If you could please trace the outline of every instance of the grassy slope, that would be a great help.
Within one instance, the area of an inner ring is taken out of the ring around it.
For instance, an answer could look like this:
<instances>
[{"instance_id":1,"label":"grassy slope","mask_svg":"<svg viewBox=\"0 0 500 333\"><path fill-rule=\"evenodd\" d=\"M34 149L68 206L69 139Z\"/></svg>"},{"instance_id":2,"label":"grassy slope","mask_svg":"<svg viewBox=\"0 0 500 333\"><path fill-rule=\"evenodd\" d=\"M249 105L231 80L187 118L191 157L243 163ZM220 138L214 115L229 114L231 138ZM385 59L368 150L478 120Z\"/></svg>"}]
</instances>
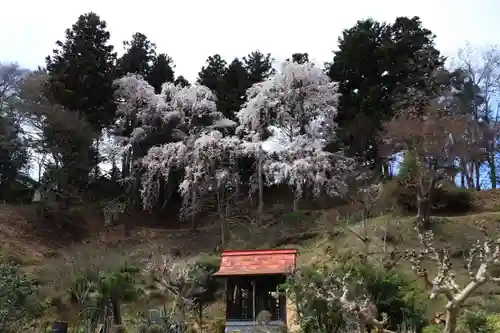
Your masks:
<instances>
[{"instance_id":1,"label":"grassy slope","mask_svg":"<svg viewBox=\"0 0 500 333\"><path fill-rule=\"evenodd\" d=\"M126 237L120 228L100 234L85 242L64 247L51 240L50 235L41 233L39 228L34 228L35 215L32 207L13 207L6 205L0 205L0 242L6 244L7 254L19 261L24 269L48 288L56 282L59 287L67 276L68 257L78 257L85 261L98 261L115 262L123 256L138 262L152 252L157 251L179 250L183 256L193 256L203 253L213 253L219 241L219 228L217 224L207 225L197 233L193 233L186 229L170 230L144 227L132 229ZM327 253L362 249L362 245L353 232L337 220L338 214L334 209L308 212L290 213L277 217L270 216L264 221L251 223L243 219L230 222L230 234L228 248L262 248L295 247L300 251L299 264L328 260ZM454 258L454 266L459 274L459 279L463 281L467 278L463 266L463 254L469 242L481 236L474 223L480 221L487 225L492 234L500 234L500 212L496 211L500 202L500 191L481 192L476 198L478 212L462 216L444 217L435 218L436 243L438 247L444 246L449 248ZM383 249L385 228L389 230L389 246L396 246L402 250L418 248L418 240L411 227L413 218L385 215L367 222L368 230L372 240L371 250L377 252ZM133 311L150 308L153 304L140 303L132 305ZM212 308L212 314L218 317L222 314L223 308L219 303ZM482 289L485 294L496 295L497 291L493 286ZM429 306L430 313L441 308L440 300ZM403 263L398 268L411 275L408 266ZM351 227L354 231L359 232L362 226L358 224Z\"/></svg>"}]
</instances>

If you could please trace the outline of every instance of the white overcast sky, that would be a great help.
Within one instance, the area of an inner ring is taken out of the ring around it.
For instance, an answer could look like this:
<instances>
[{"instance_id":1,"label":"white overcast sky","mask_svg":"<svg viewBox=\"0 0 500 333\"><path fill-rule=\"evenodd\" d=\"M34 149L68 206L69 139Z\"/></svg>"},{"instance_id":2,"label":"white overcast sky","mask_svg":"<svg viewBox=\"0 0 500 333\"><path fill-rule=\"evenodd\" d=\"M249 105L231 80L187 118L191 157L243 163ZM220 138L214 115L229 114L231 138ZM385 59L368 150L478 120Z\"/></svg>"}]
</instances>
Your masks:
<instances>
[{"instance_id":1,"label":"white overcast sky","mask_svg":"<svg viewBox=\"0 0 500 333\"><path fill-rule=\"evenodd\" d=\"M183 75L192 82L208 56L219 52L228 61L237 56L241 57L256 49L270 53L280 61L295 52L308 52L311 58L319 65L332 59L332 50L336 47L337 39L343 29L351 27L359 19L371 17L378 20L392 21L397 16L420 16L426 28L431 29L437 36L437 45L445 55L451 56L468 41L473 44L500 44L500 0L349 0L345 1L327 0L288 1L276 0L151 0L133 1L87 0L72 1L64 0L0 0L0 36L1 40L0 61L14 61L25 67L34 68L38 65L43 65L45 56L51 53L57 39L63 39L65 29L71 26L80 14L90 11L96 12L107 22L111 35L111 40L118 52L122 54L122 41L130 38L134 32L142 32L158 45L158 52L166 52L173 58L176 65L176 75Z\"/></svg>"}]
</instances>

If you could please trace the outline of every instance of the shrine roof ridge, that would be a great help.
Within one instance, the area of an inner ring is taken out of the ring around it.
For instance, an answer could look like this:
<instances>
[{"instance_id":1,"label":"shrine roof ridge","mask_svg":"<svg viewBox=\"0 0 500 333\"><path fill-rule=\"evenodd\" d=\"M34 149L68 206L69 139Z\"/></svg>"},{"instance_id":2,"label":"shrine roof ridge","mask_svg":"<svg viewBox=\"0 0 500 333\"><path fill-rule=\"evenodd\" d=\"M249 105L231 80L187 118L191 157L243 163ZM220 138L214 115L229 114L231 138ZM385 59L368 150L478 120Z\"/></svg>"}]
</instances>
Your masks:
<instances>
[{"instance_id":1,"label":"shrine roof ridge","mask_svg":"<svg viewBox=\"0 0 500 333\"><path fill-rule=\"evenodd\" d=\"M224 256L230 256L263 255L272 255L277 254L275 255L286 254L297 254L297 250L295 249L264 249L254 250L245 249L243 250L228 250L222 251L221 255Z\"/></svg>"}]
</instances>

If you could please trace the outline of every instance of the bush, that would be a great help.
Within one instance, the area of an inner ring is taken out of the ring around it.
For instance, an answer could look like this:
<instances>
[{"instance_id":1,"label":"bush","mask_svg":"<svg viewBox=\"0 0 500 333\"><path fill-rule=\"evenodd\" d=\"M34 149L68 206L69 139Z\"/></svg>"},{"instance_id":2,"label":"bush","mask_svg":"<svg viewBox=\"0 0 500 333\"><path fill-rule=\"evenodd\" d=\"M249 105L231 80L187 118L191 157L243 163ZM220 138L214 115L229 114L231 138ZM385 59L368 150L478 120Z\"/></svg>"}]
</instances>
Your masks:
<instances>
[{"instance_id":1,"label":"bush","mask_svg":"<svg viewBox=\"0 0 500 333\"><path fill-rule=\"evenodd\" d=\"M285 288L298 306L297 310L300 314L298 323L303 333L334 333L339 331L344 325L344 321L341 313L340 308L336 302L330 302L323 297L320 297L315 291L319 287L323 285L328 278L326 274L322 274L314 265L300 268L287 282Z\"/></svg>"},{"instance_id":2,"label":"bush","mask_svg":"<svg viewBox=\"0 0 500 333\"><path fill-rule=\"evenodd\" d=\"M443 327L440 325L436 324L432 324L432 325L425 326L422 331L422 333L442 333L443 331Z\"/></svg>"},{"instance_id":3,"label":"bush","mask_svg":"<svg viewBox=\"0 0 500 333\"><path fill-rule=\"evenodd\" d=\"M424 314L424 304L426 300L425 292L407 278L395 271L388 271L371 266L354 263L340 265L337 269L344 272L350 271L354 279L363 281L363 287L368 293L376 306L379 313L386 313L389 318L389 329L395 330L399 327L415 327L418 332L425 323Z\"/></svg>"},{"instance_id":4,"label":"bush","mask_svg":"<svg viewBox=\"0 0 500 333\"><path fill-rule=\"evenodd\" d=\"M224 333L226 326L226 324L224 320L217 320L211 324L209 329L209 333Z\"/></svg>"},{"instance_id":5,"label":"bush","mask_svg":"<svg viewBox=\"0 0 500 333\"><path fill-rule=\"evenodd\" d=\"M466 333L493 333L495 332L489 324L488 326L488 314L484 311L481 310L477 311L466 310L463 315L459 318L458 331Z\"/></svg>"},{"instance_id":6,"label":"bush","mask_svg":"<svg viewBox=\"0 0 500 333\"><path fill-rule=\"evenodd\" d=\"M487 323L488 327L490 327L493 332L500 332L500 315L498 314L491 314L487 316Z\"/></svg>"},{"instance_id":7,"label":"bush","mask_svg":"<svg viewBox=\"0 0 500 333\"><path fill-rule=\"evenodd\" d=\"M432 207L431 212L434 214L460 214L467 213L473 210L474 208L472 197L472 190L460 188L450 185L435 190L432 200ZM395 207L404 212L411 213L416 213L417 209L416 200L416 187L413 185L409 185L403 182L398 179L394 179L386 184L384 196L386 201L390 203Z\"/></svg>"},{"instance_id":8,"label":"bush","mask_svg":"<svg viewBox=\"0 0 500 333\"><path fill-rule=\"evenodd\" d=\"M25 324L39 315L42 309L37 296L36 290L30 281L19 271L17 267L9 263L0 262L0 332L7 332L16 331Z\"/></svg>"}]
</instances>

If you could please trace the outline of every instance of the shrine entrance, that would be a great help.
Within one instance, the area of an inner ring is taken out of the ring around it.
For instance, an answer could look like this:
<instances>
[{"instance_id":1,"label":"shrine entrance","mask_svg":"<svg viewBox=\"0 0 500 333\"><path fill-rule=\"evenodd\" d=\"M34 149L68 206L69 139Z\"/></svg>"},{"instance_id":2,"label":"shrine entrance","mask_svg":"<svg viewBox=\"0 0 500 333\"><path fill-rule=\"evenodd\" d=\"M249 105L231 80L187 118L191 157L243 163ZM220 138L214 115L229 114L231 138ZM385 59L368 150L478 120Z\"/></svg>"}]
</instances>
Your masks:
<instances>
[{"instance_id":1,"label":"shrine entrance","mask_svg":"<svg viewBox=\"0 0 500 333\"><path fill-rule=\"evenodd\" d=\"M287 314L288 310L285 294L277 292L278 286L286 281L286 274L295 269L297 250L279 250L262 250L228 251L223 252L219 271L214 275L225 279L226 293L226 328L225 333L251 333L258 326L264 325L269 329L275 328L277 332L289 325Z\"/></svg>"}]
</instances>

